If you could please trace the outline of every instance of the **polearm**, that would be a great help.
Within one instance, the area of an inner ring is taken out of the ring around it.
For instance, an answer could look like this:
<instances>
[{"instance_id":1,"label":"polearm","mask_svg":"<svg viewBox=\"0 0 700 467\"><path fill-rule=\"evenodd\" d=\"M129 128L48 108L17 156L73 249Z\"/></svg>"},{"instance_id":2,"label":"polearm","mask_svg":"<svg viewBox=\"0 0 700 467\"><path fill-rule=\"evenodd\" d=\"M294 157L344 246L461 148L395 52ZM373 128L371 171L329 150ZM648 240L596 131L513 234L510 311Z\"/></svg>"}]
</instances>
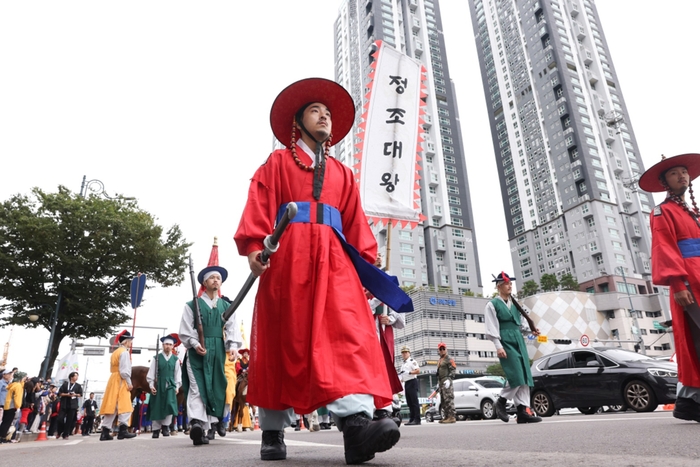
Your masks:
<instances>
[{"instance_id":1,"label":"polearm","mask_svg":"<svg viewBox=\"0 0 700 467\"><path fill-rule=\"evenodd\" d=\"M198 290L196 286L194 268L192 259L190 254L189 259L189 265L193 295L193 304L194 326L197 331L199 343L206 354L206 348L204 338L204 334L202 322L200 309L198 299Z\"/></svg>"},{"instance_id":2,"label":"polearm","mask_svg":"<svg viewBox=\"0 0 700 467\"><path fill-rule=\"evenodd\" d=\"M293 202L288 203L284 214L277 225L272 235L268 235L264 240L264 249L260 256L260 262L265 265L268 261L270 256L276 252L279 246L279 240L289 223L297 215L297 205ZM222 316L223 321L226 322L235 312L242 302L257 278L252 272L241 289Z\"/></svg>"},{"instance_id":3,"label":"polearm","mask_svg":"<svg viewBox=\"0 0 700 467\"><path fill-rule=\"evenodd\" d=\"M159 354L160 348L159 350L160 339L158 334L157 336L156 350L155 361L155 371L154 384L154 388L157 389L157 383L159 372Z\"/></svg>"},{"instance_id":4,"label":"polearm","mask_svg":"<svg viewBox=\"0 0 700 467\"><path fill-rule=\"evenodd\" d=\"M537 329L534 322L529 315L515 299L516 298L512 295L511 294L511 299L515 307L526 320L527 321L531 331L534 333Z\"/></svg>"}]
</instances>

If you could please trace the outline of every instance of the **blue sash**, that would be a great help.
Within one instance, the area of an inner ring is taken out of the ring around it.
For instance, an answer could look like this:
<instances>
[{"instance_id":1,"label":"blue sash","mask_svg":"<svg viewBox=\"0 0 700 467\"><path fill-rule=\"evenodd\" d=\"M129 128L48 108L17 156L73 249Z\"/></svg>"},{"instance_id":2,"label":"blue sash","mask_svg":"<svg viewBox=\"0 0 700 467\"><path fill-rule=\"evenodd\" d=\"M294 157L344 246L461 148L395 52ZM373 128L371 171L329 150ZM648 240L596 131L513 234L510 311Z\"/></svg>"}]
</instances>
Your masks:
<instances>
[{"instance_id":1,"label":"blue sash","mask_svg":"<svg viewBox=\"0 0 700 467\"><path fill-rule=\"evenodd\" d=\"M398 280L395 276L391 276L365 260L360 254L355 247L348 243L342 232L342 221L340 212L334 207L322 203L310 202L296 202L298 209L296 216L292 219L290 223L315 223L329 225L338 237L350 258L363 286L376 297L392 309L400 313L410 312L414 311L412 300L398 285ZM277 217L278 223L286 209L287 203L280 205Z\"/></svg>"},{"instance_id":2,"label":"blue sash","mask_svg":"<svg viewBox=\"0 0 700 467\"><path fill-rule=\"evenodd\" d=\"M700 257L700 238L692 238L679 241L678 246L683 257L684 258Z\"/></svg>"}]
</instances>

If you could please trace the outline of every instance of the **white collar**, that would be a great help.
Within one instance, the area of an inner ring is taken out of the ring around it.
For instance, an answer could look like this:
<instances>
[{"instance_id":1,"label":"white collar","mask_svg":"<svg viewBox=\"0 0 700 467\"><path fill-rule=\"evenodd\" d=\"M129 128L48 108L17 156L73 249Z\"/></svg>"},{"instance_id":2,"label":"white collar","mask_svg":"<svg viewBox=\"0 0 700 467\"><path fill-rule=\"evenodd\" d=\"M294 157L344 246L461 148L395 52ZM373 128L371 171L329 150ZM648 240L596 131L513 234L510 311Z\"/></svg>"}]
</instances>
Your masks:
<instances>
[{"instance_id":1,"label":"white collar","mask_svg":"<svg viewBox=\"0 0 700 467\"><path fill-rule=\"evenodd\" d=\"M311 159L311 163L307 165L310 167L315 167L315 154L310 148L304 141L303 139L299 138L296 143L297 147L301 148L309 157Z\"/></svg>"}]
</instances>

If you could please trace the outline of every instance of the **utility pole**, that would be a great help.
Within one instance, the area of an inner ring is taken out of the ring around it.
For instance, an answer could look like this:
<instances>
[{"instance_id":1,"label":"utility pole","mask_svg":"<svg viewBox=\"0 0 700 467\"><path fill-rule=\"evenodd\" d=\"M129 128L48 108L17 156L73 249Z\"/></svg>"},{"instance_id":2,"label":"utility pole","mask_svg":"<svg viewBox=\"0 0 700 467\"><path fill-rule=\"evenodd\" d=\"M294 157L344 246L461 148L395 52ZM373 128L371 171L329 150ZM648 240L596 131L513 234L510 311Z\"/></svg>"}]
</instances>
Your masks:
<instances>
[{"instance_id":1,"label":"utility pole","mask_svg":"<svg viewBox=\"0 0 700 467\"><path fill-rule=\"evenodd\" d=\"M633 334L635 334L634 330L636 330L637 342L640 348L640 353L646 356L646 350L645 346L640 330L637 317L637 314L634 308L624 272L624 269L621 265L619 268L624 282L627 294L630 304L630 313L633 321Z\"/></svg>"}]
</instances>

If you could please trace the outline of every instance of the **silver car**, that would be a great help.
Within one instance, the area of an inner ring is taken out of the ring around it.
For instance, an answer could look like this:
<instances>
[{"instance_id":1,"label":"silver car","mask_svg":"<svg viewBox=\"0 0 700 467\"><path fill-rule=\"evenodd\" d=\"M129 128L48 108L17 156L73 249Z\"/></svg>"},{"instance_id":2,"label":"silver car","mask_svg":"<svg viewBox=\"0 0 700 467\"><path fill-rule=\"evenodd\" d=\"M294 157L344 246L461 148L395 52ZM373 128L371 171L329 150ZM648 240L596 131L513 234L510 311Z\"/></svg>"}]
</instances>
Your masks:
<instances>
[{"instance_id":1,"label":"silver car","mask_svg":"<svg viewBox=\"0 0 700 467\"><path fill-rule=\"evenodd\" d=\"M504 385L495 379L485 378L478 379L459 379L454 381L454 398L456 415L458 420L463 420L467 418L477 417L487 419L495 419L496 415L494 406ZM437 408L430 413L426 413L426 420L440 419ZM439 396L436 397L435 407L440 407L440 403ZM510 412L512 408L512 404L508 404L506 409Z\"/></svg>"}]
</instances>

